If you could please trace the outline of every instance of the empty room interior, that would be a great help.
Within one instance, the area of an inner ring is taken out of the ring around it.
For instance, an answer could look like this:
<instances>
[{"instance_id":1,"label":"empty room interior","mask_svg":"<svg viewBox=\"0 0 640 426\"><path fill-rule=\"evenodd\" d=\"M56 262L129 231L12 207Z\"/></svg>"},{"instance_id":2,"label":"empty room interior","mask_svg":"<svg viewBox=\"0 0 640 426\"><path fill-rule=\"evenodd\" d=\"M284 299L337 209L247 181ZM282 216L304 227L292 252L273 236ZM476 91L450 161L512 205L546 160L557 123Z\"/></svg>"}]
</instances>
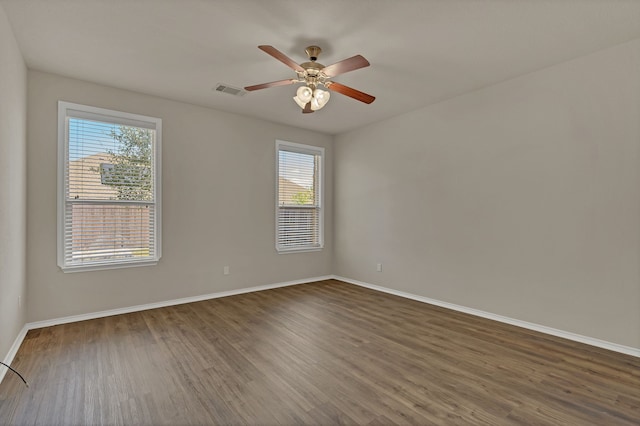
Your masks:
<instances>
[{"instance_id":1,"label":"empty room interior","mask_svg":"<svg viewBox=\"0 0 640 426\"><path fill-rule=\"evenodd\" d=\"M631 0L448 0L271 0L0 0L0 425L399 424L640 424L640 2Z\"/></svg>"}]
</instances>

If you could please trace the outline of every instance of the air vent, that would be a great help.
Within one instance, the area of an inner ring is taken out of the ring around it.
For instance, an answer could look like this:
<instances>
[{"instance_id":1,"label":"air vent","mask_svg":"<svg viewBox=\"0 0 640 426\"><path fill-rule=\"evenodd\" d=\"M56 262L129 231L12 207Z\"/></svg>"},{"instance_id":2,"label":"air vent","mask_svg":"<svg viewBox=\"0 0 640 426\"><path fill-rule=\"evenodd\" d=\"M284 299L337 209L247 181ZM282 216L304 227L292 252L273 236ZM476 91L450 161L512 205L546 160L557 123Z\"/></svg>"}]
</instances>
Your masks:
<instances>
[{"instance_id":1,"label":"air vent","mask_svg":"<svg viewBox=\"0 0 640 426\"><path fill-rule=\"evenodd\" d=\"M235 96L244 96L246 93L246 91L240 88L235 87L225 84L221 83L217 84L214 90L218 92L226 93Z\"/></svg>"}]
</instances>

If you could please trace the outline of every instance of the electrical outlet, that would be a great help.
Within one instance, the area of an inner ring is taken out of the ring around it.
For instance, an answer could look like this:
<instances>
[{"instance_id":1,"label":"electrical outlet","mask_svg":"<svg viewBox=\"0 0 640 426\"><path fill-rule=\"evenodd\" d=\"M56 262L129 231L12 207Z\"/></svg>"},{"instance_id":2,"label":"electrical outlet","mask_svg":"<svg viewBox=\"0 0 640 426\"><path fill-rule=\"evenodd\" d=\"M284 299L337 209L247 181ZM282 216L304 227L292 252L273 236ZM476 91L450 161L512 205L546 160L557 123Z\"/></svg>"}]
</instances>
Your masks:
<instances>
[{"instance_id":1,"label":"electrical outlet","mask_svg":"<svg viewBox=\"0 0 640 426\"><path fill-rule=\"evenodd\" d=\"M376 268L377 272L381 272L382 270L382 263L377 263Z\"/></svg>"},{"instance_id":2,"label":"electrical outlet","mask_svg":"<svg viewBox=\"0 0 640 426\"><path fill-rule=\"evenodd\" d=\"M229 275L230 273L230 271L229 266L224 266L223 270L223 274L225 275Z\"/></svg>"}]
</instances>

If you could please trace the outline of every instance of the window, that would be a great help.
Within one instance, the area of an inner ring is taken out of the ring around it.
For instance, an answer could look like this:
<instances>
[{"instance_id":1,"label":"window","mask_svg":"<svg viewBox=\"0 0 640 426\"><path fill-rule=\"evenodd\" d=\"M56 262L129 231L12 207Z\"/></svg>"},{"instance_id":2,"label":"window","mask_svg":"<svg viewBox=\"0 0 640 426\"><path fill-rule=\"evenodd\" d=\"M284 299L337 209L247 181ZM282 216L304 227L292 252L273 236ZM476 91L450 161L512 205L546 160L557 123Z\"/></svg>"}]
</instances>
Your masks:
<instances>
[{"instance_id":1,"label":"window","mask_svg":"<svg viewBox=\"0 0 640 426\"><path fill-rule=\"evenodd\" d=\"M161 255L160 232L161 228L160 215L160 176L161 119L97 108L60 101L58 105L58 265L66 272L156 264Z\"/></svg>"},{"instance_id":2,"label":"window","mask_svg":"<svg viewBox=\"0 0 640 426\"><path fill-rule=\"evenodd\" d=\"M277 195L276 208L276 248L280 253L318 250L323 247L323 235L322 192L321 188L324 152L323 148L280 141L276 141L277 162L276 166L276 191Z\"/></svg>"}]
</instances>

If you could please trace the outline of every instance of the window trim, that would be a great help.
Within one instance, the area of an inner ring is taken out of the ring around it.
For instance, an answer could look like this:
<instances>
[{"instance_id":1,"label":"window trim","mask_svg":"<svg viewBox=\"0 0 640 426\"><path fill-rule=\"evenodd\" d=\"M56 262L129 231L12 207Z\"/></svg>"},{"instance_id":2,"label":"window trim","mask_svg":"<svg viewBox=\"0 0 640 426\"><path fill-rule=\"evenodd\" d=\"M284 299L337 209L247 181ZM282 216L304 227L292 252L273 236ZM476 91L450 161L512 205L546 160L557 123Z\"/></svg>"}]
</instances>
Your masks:
<instances>
[{"instance_id":1,"label":"window trim","mask_svg":"<svg viewBox=\"0 0 640 426\"><path fill-rule=\"evenodd\" d=\"M162 256L162 190L161 186L162 146L162 119L153 117L62 101L58 101L58 136L57 183L57 263L63 272L68 273L156 265ZM155 138L153 150L154 156L154 203L155 207L154 230L154 258L137 261L113 261L102 263L93 263L89 265L65 265L65 210L66 206L65 179L69 146L67 119L71 117L83 119L99 120L105 122L147 128L155 131Z\"/></svg>"},{"instance_id":2,"label":"window trim","mask_svg":"<svg viewBox=\"0 0 640 426\"><path fill-rule=\"evenodd\" d=\"M323 147L290 142L276 139L275 148L275 245L276 251L280 254L286 254L321 251L324 247L324 176L325 148ZM319 223L318 234L319 243L318 246L308 247L283 248L279 246L279 242L278 238L279 232L279 212L280 208L279 201L279 184L280 166L279 155L280 151L287 151L320 156L320 162L318 182L319 187L318 196Z\"/></svg>"}]
</instances>

